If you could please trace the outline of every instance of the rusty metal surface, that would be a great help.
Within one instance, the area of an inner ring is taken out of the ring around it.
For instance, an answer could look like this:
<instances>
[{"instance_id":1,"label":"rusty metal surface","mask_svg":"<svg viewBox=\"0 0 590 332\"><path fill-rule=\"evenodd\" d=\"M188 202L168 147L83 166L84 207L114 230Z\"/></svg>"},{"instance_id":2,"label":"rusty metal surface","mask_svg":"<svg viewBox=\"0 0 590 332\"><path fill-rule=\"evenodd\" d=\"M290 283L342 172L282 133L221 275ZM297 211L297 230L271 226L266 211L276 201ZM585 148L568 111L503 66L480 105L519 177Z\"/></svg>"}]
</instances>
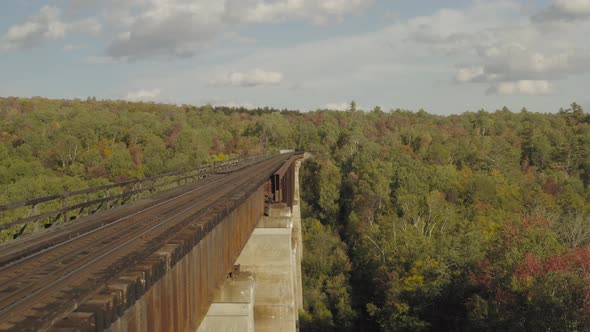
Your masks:
<instances>
[{"instance_id":1,"label":"rusty metal surface","mask_svg":"<svg viewBox=\"0 0 590 332\"><path fill-rule=\"evenodd\" d=\"M303 153L295 153L272 175L271 184L275 203L284 203L291 208L293 207L294 192L295 162L298 160L303 158Z\"/></svg>"},{"instance_id":2,"label":"rusty metal surface","mask_svg":"<svg viewBox=\"0 0 590 332\"><path fill-rule=\"evenodd\" d=\"M298 153L293 155L274 173L281 176L282 176L286 174L290 169L292 169L294 163L298 160L303 158L303 153Z\"/></svg>"},{"instance_id":3,"label":"rusty metal surface","mask_svg":"<svg viewBox=\"0 0 590 332\"><path fill-rule=\"evenodd\" d=\"M205 315L213 291L226 274L232 270L234 262L263 212L265 182L291 155L280 155L233 173L212 175L173 200L102 225L81 235L36 252L0 267L0 330L22 330L39 331L51 329L100 330L108 327L122 315L131 309L154 318L153 323L145 317L137 316L128 321L128 330L184 331L189 323L185 318L194 314L192 325ZM144 308L132 305L146 293ZM198 279L198 285L189 283L192 277Z\"/></svg>"}]
</instances>

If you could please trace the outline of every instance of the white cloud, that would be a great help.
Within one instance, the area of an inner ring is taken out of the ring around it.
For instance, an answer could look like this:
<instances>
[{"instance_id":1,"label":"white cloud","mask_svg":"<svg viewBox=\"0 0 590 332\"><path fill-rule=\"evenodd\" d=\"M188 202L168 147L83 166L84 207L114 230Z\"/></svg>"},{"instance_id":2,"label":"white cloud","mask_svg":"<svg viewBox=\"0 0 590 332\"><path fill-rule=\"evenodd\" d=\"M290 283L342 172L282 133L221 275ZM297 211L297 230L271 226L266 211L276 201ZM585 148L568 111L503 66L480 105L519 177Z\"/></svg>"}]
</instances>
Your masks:
<instances>
[{"instance_id":1,"label":"white cloud","mask_svg":"<svg viewBox=\"0 0 590 332\"><path fill-rule=\"evenodd\" d=\"M509 82L500 82L486 91L490 94L509 95L547 95L552 92L552 88L551 84L547 81L543 80L519 80L521 81Z\"/></svg>"},{"instance_id":2,"label":"white cloud","mask_svg":"<svg viewBox=\"0 0 590 332\"><path fill-rule=\"evenodd\" d=\"M229 33L239 37L240 29L247 25L292 21L302 24L321 23L361 12L372 1L356 0L237 0L223 1L201 0L69 0L89 6L94 3L98 19L86 21L91 32L92 22L102 24L101 37L107 40L108 47L105 53L86 58L88 62L110 64L149 58L168 59L199 54L203 56L173 67L163 79L160 67L155 69L153 82L134 82L130 87L157 86L166 92L166 97L176 101L189 98L200 100L215 97L219 100L247 100L259 105L281 102L280 107L289 107L296 102L312 109L329 101L347 100L353 96L382 105L415 107L428 102L422 98L424 91L436 85L436 93L463 104L467 98L482 99L478 94L539 95L551 93L574 76L583 81L586 76L579 75L590 71L590 46L586 40L590 30L590 20L565 20L541 21L532 19L533 8L516 0L472 1L468 6L439 10L426 16L406 18L405 13L392 21L379 21L387 26L369 32L343 35L310 42L292 42L285 46L268 47L263 43L246 45L225 41ZM63 33L69 34L74 31L66 21L67 11L55 18L68 26ZM232 87L275 85L270 95L267 89L239 89ZM333 103L325 107L348 109L348 103ZM560 1L555 1L543 11L558 8ZM452 94L467 92L471 97L457 98ZM573 12L563 4L559 10ZM130 98L136 98L138 91L129 94ZM413 104L403 103L412 99L417 101ZM248 30L248 37L257 35ZM148 76L151 68L145 64Z\"/></svg>"},{"instance_id":3,"label":"white cloud","mask_svg":"<svg viewBox=\"0 0 590 332\"><path fill-rule=\"evenodd\" d=\"M470 90L473 97L478 88L465 87L449 89L449 80L454 77L457 83L478 83L491 86L503 81L546 80L543 76L547 71L549 61L545 59L535 66L541 69L536 78L518 74L501 78L498 73L508 73L508 69L503 72L501 60L496 69L492 68L493 61L486 58L483 51L516 41L526 46L541 47L549 41L541 43L539 38L522 28L520 19L514 15L516 5L501 2L497 8L486 2L477 2L477 5L461 10L438 12L431 16L411 19L401 19L379 30L274 48L258 47L246 55L224 61L214 66L200 65L185 73L170 76L166 84L167 90L176 86L192 86L196 77L201 77L201 84L206 85L195 98L201 99L220 93L219 85L236 86L254 85L247 81L242 70L232 75L226 72L227 68L271 68L289 79L269 95L267 89L231 89L231 97L240 100L249 100L263 105L282 99L282 104L273 104L278 107L290 107L293 102L311 109L320 106L342 109L348 108L348 103L336 103L324 105L327 101L341 101L350 98L361 98L375 104L409 108L425 107L421 91L437 84L437 92L446 89L447 93ZM428 38L414 38L418 30L431 31L432 42L427 42ZM304 85L306 89L290 89L294 81ZM489 86L483 86L479 91L482 95ZM407 103L411 99L416 99L415 103ZM154 79L153 84L161 84Z\"/></svg>"},{"instance_id":4,"label":"white cloud","mask_svg":"<svg viewBox=\"0 0 590 332\"><path fill-rule=\"evenodd\" d=\"M77 33L81 33L93 35L98 35L102 30L102 25L97 18L86 18L85 19L77 20L67 24L68 32L72 31Z\"/></svg>"},{"instance_id":5,"label":"white cloud","mask_svg":"<svg viewBox=\"0 0 590 332\"><path fill-rule=\"evenodd\" d=\"M567 50L552 50L545 47L538 47L541 45L532 45L537 49L533 49L518 43L511 43L502 45L494 46L485 49L481 52L480 56L485 65L485 74L489 77L494 77L501 80L518 78L521 79L533 79L544 77L559 78L569 73L577 71L580 68L575 68L575 61L572 60L576 55L577 51Z\"/></svg>"},{"instance_id":6,"label":"white cloud","mask_svg":"<svg viewBox=\"0 0 590 332\"><path fill-rule=\"evenodd\" d=\"M336 110L343 111L348 110L350 107L350 103L344 102L339 102L337 103L329 103L323 106L322 109L332 110Z\"/></svg>"},{"instance_id":7,"label":"white cloud","mask_svg":"<svg viewBox=\"0 0 590 332\"><path fill-rule=\"evenodd\" d=\"M518 22L521 6L513 1L502 0L498 1L477 1L469 7L460 9L442 9L428 16L420 16L408 19L403 25L406 35L405 40L410 43L419 44L428 47L429 51L444 55L459 53L471 53L475 51L474 47L489 42L500 28L513 25Z\"/></svg>"},{"instance_id":8,"label":"white cloud","mask_svg":"<svg viewBox=\"0 0 590 332\"><path fill-rule=\"evenodd\" d=\"M241 108L252 109L259 107L250 102L244 102L224 101L215 101L211 103L213 106L220 107Z\"/></svg>"},{"instance_id":9,"label":"white cloud","mask_svg":"<svg viewBox=\"0 0 590 332\"><path fill-rule=\"evenodd\" d=\"M40 46L49 41L64 39L67 33L71 31L78 33L96 34L101 30L102 26L96 19L86 19L69 22L64 22L61 17L61 10L53 6L44 6L36 14L29 17L22 23L11 26L0 39L0 50L20 50L29 49Z\"/></svg>"},{"instance_id":10,"label":"white cloud","mask_svg":"<svg viewBox=\"0 0 590 332\"><path fill-rule=\"evenodd\" d=\"M346 16L356 14L372 4L373 0L229 0L222 1L203 0L128 0L121 3L114 2L106 11L105 19L113 26L113 38L106 51L106 55L115 58L126 58L131 60L154 57L189 57L209 47L226 32L245 24L257 24L293 20L310 20L317 23L324 23L332 19L341 19Z\"/></svg>"},{"instance_id":11,"label":"white cloud","mask_svg":"<svg viewBox=\"0 0 590 332\"><path fill-rule=\"evenodd\" d=\"M404 26L407 35L405 47L418 54L423 54L427 59L437 55L456 59L458 68L452 79L457 83L487 83L493 86L500 82L536 81L561 79L587 70L590 57L584 55L589 53L584 50L585 44L580 42L580 37L571 34L573 28L565 26L550 26L531 22L530 18L521 14L527 9L523 4L512 0L476 2L465 9L442 9L430 16L410 18ZM426 50L420 51L421 44Z\"/></svg>"},{"instance_id":12,"label":"white cloud","mask_svg":"<svg viewBox=\"0 0 590 332\"><path fill-rule=\"evenodd\" d=\"M472 7L461 10L450 10L444 9L430 16L410 19L406 25L408 45L424 45L431 53L454 57L470 65L459 65L453 80L458 83L487 83L492 85L487 92L535 95L549 93L541 84L530 88L527 82L537 82L562 80L574 75L590 72L590 48L585 40L590 32L590 22L579 21L575 24L558 23L539 20L537 15L532 19L519 13L525 10L525 6L515 1L476 2ZM571 14L585 15L590 0L557 0L541 13L558 10Z\"/></svg>"},{"instance_id":13,"label":"white cloud","mask_svg":"<svg viewBox=\"0 0 590 332\"><path fill-rule=\"evenodd\" d=\"M226 16L232 21L238 21L250 23L262 23L282 21L296 19L309 19L316 23L324 23L332 18L340 19L346 16L358 13L372 4L374 0L321 0L323 1L312 0L227 0Z\"/></svg>"},{"instance_id":14,"label":"white cloud","mask_svg":"<svg viewBox=\"0 0 590 332\"><path fill-rule=\"evenodd\" d=\"M279 84L283 81L284 77L282 73L274 71L268 71L260 69L255 69L245 72L230 72L217 79L212 81L212 84L217 85L227 85L245 87L252 87L262 85L275 85Z\"/></svg>"},{"instance_id":15,"label":"white cloud","mask_svg":"<svg viewBox=\"0 0 590 332\"><path fill-rule=\"evenodd\" d=\"M117 32L117 37L111 42L106 51L107 55L116 58L126 57L130 59L165 56L187 57L195 54L195 49L204 47L216 37L225 29L225 25L221 18L224 8L223 1L216 1L198 0L194 1L180 0L164 0L162 1L147 1L145 5L141 7L138 13L134 15L134 11L119 13L122 26L126 26L125 30Z\"/></svg>"},{"instance_id":16,"label":"white cloud","mask_svg":"<svg viewBox=\"0 0 590 332\"><path fill-rule=\"evenodd\" d=\"M130 92L126 95L125 99L129 101L153 101L157 100L160 96L162 92L158 89L147 90L141 89L141 90Z\"/></svg>"},{"instance_id":17,"label":"white cloud","mask_svg":"<svg viewBox=\"0 0 590 332\"><path fill-rule=\"evenodd\" d=\"M554 6L558 8L564 12L572 14L583 14L590 15L590 0L556 0Z\"/></svg>"},{"instance_id":18,"label":"white cloud","mask_svg":"<svg viewBox=\"0 0 590 332\"><path fill-rule=\"evenodd\" d=\"M569 21L579 19L590 18L590 0L554 0L551 6L533 17L535 21L547 21L562 20Z\"/></svg>"},{"instance_id":19,"label":"white cloud","mask_svg":"<svg viewBox=\"0 0 590 332\"><path fill-rule=\"evenodd\" d=\"M530 14L522 14L528 7L517 1L477 1L463 9L444 9L427 16L406 19L401 18L379 30L278 47L267 48L262 45L236 57L222 59L214 65L198 65L182 73L170 74L163 84L161 77L154 78L152 84L199 101L216 96L221 100L229 97L238 100L248 100L256 104L290 108L299 107L310 109L321 106L338 109L348 109L348 103L334 103L323 105L328 101L340 101L352 98L367 100L374 104L413 109L424 107L437 111L445 103L461 110L465 107L480 108L485 100L492 101L494 97L482 98L482 94L526 96L528 101L535 100L529 96L553 94L558 90L562 95L566 89L556 89L566 81L590 70L590 51L585 39L590 31L590 23L576 22L576 26L564 24L531 22ZM283 76L280 86L272 89L272 93L267 89L220 89L220 85L234 87L272 84L266 79L251 79L253 75L243 68L269 68ZM431 91L432 97L427 102L423 98L424 91ZM305 89L292 89L294 82L304 85ZM227 68L242 69L228 74ZM199 87L199 95L194 96L195 86Z\"/></svg>"},{"instance_id":20,"label":"white cloud","mask_svg":"<svg viewBox=\"0 0 590 332\"><path fill-rule=\"evenodd\" d=\"M3 48L8 50L15 49L29 49L37 46L51 40L63 39L66 33L66 24L60 20L60 12L58 8L51 6L43 6L37 14L31 16L24 22L10 27L6 33L2 36Z\"/></svg>"},{"instance_id":21,"label":"white cloud","mask_svg":"<svg viewBox=\"0 0 590 332\"><path fill-rule=\"evenodd\" d=\"M127 61L148 58L189 57L208 48L223 35L244 24L257 24L296 20L308 20L318 23L325 23L333 19L339 20L346 16L357 14L372 4L375 0L219 0L107 0L103 1L89 0L69 0L66 13L80 14L91 9L99 14L95 17L65 22L61 17L61 10L53 6L44 6L37 15L31 17L25 22L11 28L4 37L3 49L23 49L35 47L51 40L63 39L68 32L73 32L97 35L105 26L110 40L104 55L114 59Z\"/></svg>"},{"instance_id":22,"label":"white cloud","mask_svg":"<svg viewBox=\"0 0 590 332\"><path fill-rule=\"evenodd\" d=\"M469 67L459 68L455 76L455 81L459 83L464 83L476 81L484 76L484 68L480 66L476 66L478 67Z\"/></svg>"}]
</instances>

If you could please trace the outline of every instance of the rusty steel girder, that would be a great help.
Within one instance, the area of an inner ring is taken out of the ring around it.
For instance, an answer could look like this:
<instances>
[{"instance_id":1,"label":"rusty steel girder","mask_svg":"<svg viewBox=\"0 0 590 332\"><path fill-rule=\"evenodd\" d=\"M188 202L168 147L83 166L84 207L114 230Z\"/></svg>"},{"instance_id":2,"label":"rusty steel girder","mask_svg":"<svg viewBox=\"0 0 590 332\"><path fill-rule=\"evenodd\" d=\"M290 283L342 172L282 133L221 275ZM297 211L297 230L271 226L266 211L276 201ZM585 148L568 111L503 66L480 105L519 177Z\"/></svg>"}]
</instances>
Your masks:
<instances>
[{"instance_id":1,"label":"rusty steel girder","mask_svg":"<svg viewBox=\"0 0 590 332\"><path fill-rule=\"evenodd\" d=\"M271 187L274 203L285 203L289 208L293 208L295 175L295 162L298 160L303 158L303 153L295 153L271 176Z\"/></svg>"}]
</instances>

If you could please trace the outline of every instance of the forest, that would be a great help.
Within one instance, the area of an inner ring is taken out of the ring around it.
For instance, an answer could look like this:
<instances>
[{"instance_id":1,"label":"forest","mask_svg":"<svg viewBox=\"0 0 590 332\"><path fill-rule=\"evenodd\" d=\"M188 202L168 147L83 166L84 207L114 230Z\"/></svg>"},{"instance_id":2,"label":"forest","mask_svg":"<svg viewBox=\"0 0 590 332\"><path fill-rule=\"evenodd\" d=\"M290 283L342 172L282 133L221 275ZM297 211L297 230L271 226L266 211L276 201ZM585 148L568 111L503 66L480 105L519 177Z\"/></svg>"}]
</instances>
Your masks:
<instances>
[{"instance_id":1,"label":"forest","mask_svg":"<svg viewBox=\"0 0 590 332\"><path fill-rule=\"evenodd\" d=\"M100 185L161 174L235 156L252 155L288 148L307 151L313 156L304 162L301 175L304 246L303 259L304 309L300 314L301 331L582 331L590 329L590 116L576 103L550 114L503 108L490 112L482 111L443 116L405 110L359 110L353 101L347 111L319 110L308 112L262 108L258 109L142 103L119 101L0 98L0 205Z\"/></svg>"}]
</instances>

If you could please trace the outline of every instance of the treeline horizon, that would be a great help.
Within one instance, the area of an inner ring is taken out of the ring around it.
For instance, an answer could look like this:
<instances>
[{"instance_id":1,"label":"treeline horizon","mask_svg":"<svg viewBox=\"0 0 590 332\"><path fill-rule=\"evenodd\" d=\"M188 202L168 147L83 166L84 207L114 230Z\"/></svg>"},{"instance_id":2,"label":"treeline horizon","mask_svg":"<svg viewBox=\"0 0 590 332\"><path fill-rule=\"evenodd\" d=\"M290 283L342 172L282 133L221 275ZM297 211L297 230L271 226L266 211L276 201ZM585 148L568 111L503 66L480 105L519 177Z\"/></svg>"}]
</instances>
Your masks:
<instances>
[{"instance_id":1,"label":"treeline horizon","mask_svg":"<svg viewBox=\"0 0 590 332\"><path fill-rule=\"evenodd\" d=\"M50 101L73 102L102 103L119 103L136 104L159 105L163 107L209 107L212 109L228 113L239 112L245 112L259 114L278 112L283 113L293 112L298 113L307 113L325 111L336 111L341 112L352 111L373 112L375 111L389 113L396 112L425 113L435 116L459 116L469 113L476 113L483 112L487 113L502 112L509 112L516 113L529 112L541 114L555 114L566 109L563 107L571 108L572 104L556 109L555 112L539 112L523 106L516 110L505 105L493 110L489 110L482 107L476 110L467 110L445 114L435 113L424 108L412 109L399 107L386 109L379 105L368 108L358 107L356 101L352 100L348 105L347 109L337 109L317 107L318 108L304 110L298 109L282 108L270 106L262 106L252 107L236 105L227 105L208 103L201 104L183 103L174 103L154 101L134 101L123 99L102 99L91 96L84 98L55 98L39 96L31 96L27 97L17 96L0 96L0 100L45 100ZM577 102L573 102L576 106L581 107Z\"/></svg>"},{"instance_id":2,"label":"treeline horizon","mask_svg":"<svg viewBox=\"0 0 590 332\"><path fill-rule=\"evenodd\" d=\"M321 110L305 112L283 110L158 104L114 101L0 98L0 205L104 184L157 175L239 155L252 155L288 148L314 152L301 171L301 186L304 239L303 263L304 309L300 314L301 331L346 331L367 330L400 331L506 331L590 330L590 116L576 103L554 113L513 112L505 108L491 112L468 112L457 115L433 115L423 111L359 111L353 101L348 111Z\"/></svg>"}]
</instances>

